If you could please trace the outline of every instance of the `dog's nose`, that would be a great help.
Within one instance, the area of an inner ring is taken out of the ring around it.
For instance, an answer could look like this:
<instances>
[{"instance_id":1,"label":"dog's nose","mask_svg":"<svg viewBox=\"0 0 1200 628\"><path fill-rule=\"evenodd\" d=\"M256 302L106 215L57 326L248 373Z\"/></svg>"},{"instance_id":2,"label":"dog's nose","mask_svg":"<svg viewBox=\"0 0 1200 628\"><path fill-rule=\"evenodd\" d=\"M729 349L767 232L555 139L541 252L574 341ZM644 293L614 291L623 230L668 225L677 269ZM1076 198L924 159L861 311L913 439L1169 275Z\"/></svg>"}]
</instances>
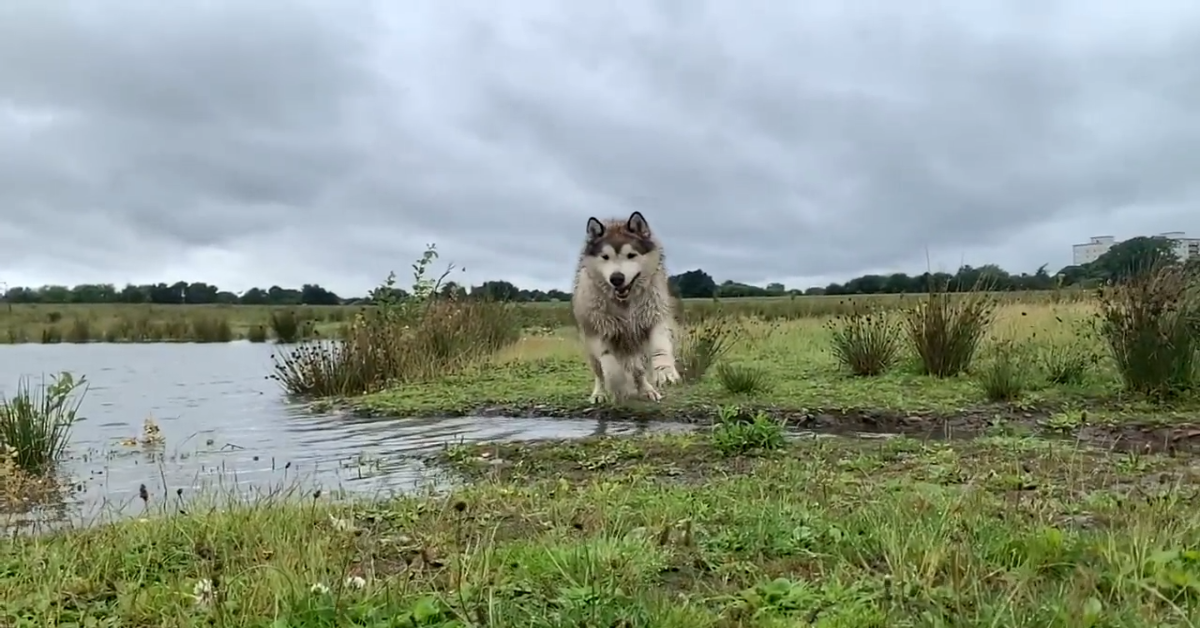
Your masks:
<instances>
[{"instance_id":1,"label":"dog's nose","mask_svg":"<svg viewBox=\"0 0 1200 628\"><path fill-rule=\"evenodd\" d=\"M610 277L610 281L611 285L617 288L622 287L625 283L625 278L624 274L619 272L614 272Z\"/></svg>"}]
</instances>

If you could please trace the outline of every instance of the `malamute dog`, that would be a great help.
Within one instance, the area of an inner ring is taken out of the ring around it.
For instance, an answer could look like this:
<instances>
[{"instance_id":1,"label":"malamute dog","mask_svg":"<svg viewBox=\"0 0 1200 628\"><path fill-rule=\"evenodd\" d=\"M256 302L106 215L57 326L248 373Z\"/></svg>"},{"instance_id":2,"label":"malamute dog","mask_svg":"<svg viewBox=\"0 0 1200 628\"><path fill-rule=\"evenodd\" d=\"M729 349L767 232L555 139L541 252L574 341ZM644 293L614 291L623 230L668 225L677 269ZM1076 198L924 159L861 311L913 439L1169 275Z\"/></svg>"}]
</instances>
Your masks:
<instances>
[{"instance_id":1,"label":"malamute dog","mask_svg":"<svg viewBox=\"0 0 1200 628\"><path fill-rule=\"evenodd\" d=\"M627 220L615 219L604 221L592 217L587 220L586 238L575 276L572 300L573 315L580 331L595 379L591 399L594 404L603 401L606 392L613 401L640 395L657 402L662 397L656 386L679 381L674 352L675 321L661 242L652 234L646 220L640 212L633 212Z\"/></svg>"}]
</instances>

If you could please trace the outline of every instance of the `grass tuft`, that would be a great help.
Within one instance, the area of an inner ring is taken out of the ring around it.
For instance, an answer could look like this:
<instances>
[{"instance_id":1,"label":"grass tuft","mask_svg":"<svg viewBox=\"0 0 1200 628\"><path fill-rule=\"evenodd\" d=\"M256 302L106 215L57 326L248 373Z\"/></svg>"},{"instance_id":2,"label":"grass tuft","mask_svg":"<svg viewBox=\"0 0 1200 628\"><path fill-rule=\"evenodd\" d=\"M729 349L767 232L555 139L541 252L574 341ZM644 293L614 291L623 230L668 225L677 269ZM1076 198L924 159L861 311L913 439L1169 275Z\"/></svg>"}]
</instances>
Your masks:
<instances>
[{"instance_id":1,"label":"grass tuft","mask_svg":"<svg viewBox=\"0 0 1200 628\"><path fill-rule=\"evenodd\" d=\"M1133 273L1121 282L1099 289L1098 327L1127 391L1158 398L1170 398L1194 390L1197 377L1197 353L1200 348L1200 289L1195 278L1178 265L1164 265L1149 268Z\"/></svg>"},{"instance_id":2,"label":"grass tuft","mask_svg":"<svg viewBox=\"0 0 1200 628\"><path fill-rule=\"evenodd\" d=\"M891 369L902 358L903 332L890 313L872 309L852 303L848 312L837 317L827 323L833 355L838 362L856 376L878 376Z\"/></svg>"},{"instance_id":3,"label":"grass tuft","mask_svg":"<svg viewBox=\"0 0 1200 628\"><path fill-rule=\"evenodd\" d=\"M686 327L684 337L678 350L678 370L683 381L688 384L699 382L709 370L740 343L745 339L745 327L736 316L711 316Z\"/></svg>"},{"instance_id":4,"label":"grass tuft","mask_svg":"<svg viewBox=\"0 0 1200 628\"><path fill-rule=\"evenodd\" d=\"M931 280L929 291L904 313L905 330L920 363L923 374L944 378L958 375L967 371L994 321L997 301L977 285L974 291L965 293L950 293L947 284L937 285Z\"/></svg>"}]
</instances>

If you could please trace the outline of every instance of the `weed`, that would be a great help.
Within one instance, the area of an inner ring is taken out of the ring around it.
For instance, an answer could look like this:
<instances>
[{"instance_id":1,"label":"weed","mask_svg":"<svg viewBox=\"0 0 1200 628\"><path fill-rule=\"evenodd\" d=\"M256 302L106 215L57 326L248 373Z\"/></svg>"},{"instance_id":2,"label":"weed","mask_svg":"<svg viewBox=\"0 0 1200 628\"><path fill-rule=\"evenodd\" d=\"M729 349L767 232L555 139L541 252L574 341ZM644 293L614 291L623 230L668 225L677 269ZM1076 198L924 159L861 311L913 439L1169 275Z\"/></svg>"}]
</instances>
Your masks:
<instances>
[{"instance_id":1,"label":"weed","mask_svg":"<svg viewBox=\"0 0 1200 628\"><path fill-rule=\"evenodd\" d=\"M191 328L189 336L194 342L207 343L219 343L230 342L233 338L233 331L227 319L216 317L203 317L190 320Z\"/></svg>"},{"instance_id":2,"label":"weed","mask_svg":"<svg viewBox=\"0 0 1200 628\"><path fill-rule=\"evenodd\" d=\"M687 327L685 335L678 352L679 358L678 362L681 379L688 384L700 381L706 372L739 343L744 339L745 327L739 319L731 317L710 317Z\"/></svg>"},{"instance_id":3,"label":"weed","mask_svg":"<svg viewBox=\"0 0 1200 628\"><path fill-rule=\"evenodd\" d=\"M1090 370L1096 366L1097 355L1080 342L1072 340L1070 341L1050 341L1039 346L1036 355L1037 363L1049 383L1064 385L1079 385L1085 381Z\"/></svg>"},{"instance_id":4,"label":"weed","mask_svg":"<svg viewBox=\"0 0 1200 628\"><path fill-rule=\"evenodd\" d=\"M904 313L904 322L908 337L920 359L923 373L939 377L951 377L964 372L970 367L978 349L994 321L996 301L978 285L973 292L953 294L948 289L948 284L937 285L931 281L928 293Z\"/></svg>"},{"instance_id":5,"label":"weed","mask_svg":"<svg viewBox=\"0 0 1200 628\"><path fill-rule=\"evenodd\" d=\"M876 376L882 374L894 366L901 357L903 338L902 330L888 313L853 304L850 310L827 323L833 355L841 365L857 376Z\"/></svg>"},{"instance_id":6,"label":"weed","mask_svg":"<svg viewBox=\"0 0 1200 628\"><path fill-rule=\"evenodd\" d=\"M1122 281L1099 289L1098 329L1107 346L1127 390L1144 395L1161 398L1174 396L1194 388L1196 379L1197 353L1200 348L1200 325L1200 295L1195 281L1178 265L1152 267L1132 274Z\"/></svg>"},{"instance_id":7,"label":"weed","mask_svg":"<svg viewBox=\"0 0 1200 628\"><path fill-rule=\"evenodd\" d=\"M763 412L756 413L752 416L745 415L737 407L721 407L718 412L718 417L712 429L711 440L713 448L724 456L748 455L776 451L784 447L786 441L782 424Z\"/></svg>"},{"instance_id":8,"label":"weed","mask_svg":"<svg viewBox=\"0 0 1200 628\"><path fill-rule=\"evenodd\" d=\"M70 373L63 372L35 390L30 387L28 380L19 381L15 394L10 398L0 397L0 444L10 452L15 452L14 459L19 468L32 475L44 475L52 469L66 447L86 385L85 377L76 381ZM75 398L76 391L81 391L79 397Z\"/></svg>"}]
</instances>

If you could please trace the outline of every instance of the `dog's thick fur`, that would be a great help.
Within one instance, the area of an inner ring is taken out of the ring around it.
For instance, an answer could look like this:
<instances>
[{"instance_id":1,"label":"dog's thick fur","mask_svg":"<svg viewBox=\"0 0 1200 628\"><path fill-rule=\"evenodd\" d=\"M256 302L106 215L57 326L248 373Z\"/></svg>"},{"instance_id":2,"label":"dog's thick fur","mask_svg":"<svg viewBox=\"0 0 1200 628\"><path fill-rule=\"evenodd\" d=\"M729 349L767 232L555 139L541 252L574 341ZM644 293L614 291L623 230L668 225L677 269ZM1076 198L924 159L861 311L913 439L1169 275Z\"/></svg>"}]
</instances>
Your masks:
<instances>
[{"instance_id":1,"label":"dog's thick fur","mask_svg":"<svg viewBox=\"0 0 1200 628\"><path fill-rule=\"evenodd\" d=\"M662 244L651 232L647 222L640 212L634 212L627 220L613 219L602 221L592 216L587 223L587 237L577 265L572 298L572 311L588 355L588 360L595 377L591 400L597 404L607 396L615 401L639 395L658 402L662 397L657 387L679 381L674 352L675 322L673 300L670 296ZM621 288L614 287L613 275L624 276Z\"/></svg>"}]
</instances>

